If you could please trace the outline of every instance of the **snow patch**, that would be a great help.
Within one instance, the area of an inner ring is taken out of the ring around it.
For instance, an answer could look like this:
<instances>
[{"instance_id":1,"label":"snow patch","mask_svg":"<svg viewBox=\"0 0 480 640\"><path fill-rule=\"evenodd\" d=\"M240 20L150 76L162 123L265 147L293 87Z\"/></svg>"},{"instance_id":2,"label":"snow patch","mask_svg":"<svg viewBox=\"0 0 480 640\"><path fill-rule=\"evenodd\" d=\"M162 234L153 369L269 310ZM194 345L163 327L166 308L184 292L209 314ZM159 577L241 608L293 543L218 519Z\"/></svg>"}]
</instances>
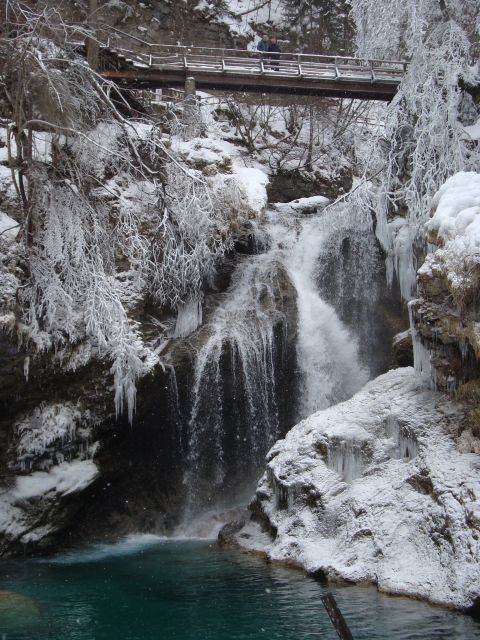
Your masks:
<instances>
[{"instance_id":1,"label":"snow patch","mask_svg":"<svg viewBox=\"0 0 480 640\"><path fill-rule=\"evenodd\" d=\"M99 474L98 468L92 460L75 460L71 462L65 462L52 468L48 473L39 471L27 476L18 476L12 494L13 498L17 500L26 499L43 495L53 491L60 495L67 495L83 490L96 479Z\"/></svg>"},{"instance_id":2,"label":"snow patch","mask_svg":"<svg viewBox=\"0 0 480 640\"><path fill-rule=\"evenodd\" d=\"M475 172L458 172L446 181L433 197L432 204L433 216L426 226L427 232L445 242L462 236L465 248L480 248L480 174Z\"/></svg>"},{"instance_id":3,"label":"snow patch","mask_svg":"<svg viewBox=\"0 0 480 640\"><path fill-rule=\"evenodd\" d=\"M475 141L476 141L480 140L480 118L472 125L463 127L468 139Z\"/></svg>"},{"instance_id":4,"label":"snow patch","mask_svg":"<svg viewBox=\"0 0 480 640\"><path fill-rule=\"evenodd\" d=\"M16 238L18 234L20 227L19 223L9 216L1 211L0 212L0 239L9 242L13 242Z\"/></svg>"},{"instance_id":5,"label":"snow patch","mask_svg":"<svg viewBox=\"0 0 480 640\"><path fill-rule=\"evenodd\" d=\"M267 196L266 187L268 183L268 176L261 170L257 168L243 167L235 167L235 173L238 178L240 183L246 192L248 205L250 206L253 211L259 214L264 210L267 204Z\"/></svg>"}]
</instances>

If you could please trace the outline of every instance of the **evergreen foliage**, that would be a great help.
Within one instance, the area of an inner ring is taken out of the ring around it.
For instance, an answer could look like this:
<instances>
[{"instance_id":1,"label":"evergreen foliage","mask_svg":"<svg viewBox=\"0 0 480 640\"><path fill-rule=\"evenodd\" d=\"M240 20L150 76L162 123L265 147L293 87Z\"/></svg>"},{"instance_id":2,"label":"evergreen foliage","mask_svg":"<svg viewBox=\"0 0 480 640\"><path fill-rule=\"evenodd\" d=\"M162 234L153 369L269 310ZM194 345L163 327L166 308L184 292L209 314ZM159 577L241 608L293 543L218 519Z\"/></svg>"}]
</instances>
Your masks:
<instances>
[{"instance_id":1,"label":"evergreen foliage","mask_svg":"<svg viewBox=\"0 0 480 640\"><path fill-rule=\"evenodd\" d=\"M312 53L320 53L330 51L340 54L344 53L348 54L352 53L354 46L354 26L350 16L350 8L348 0L285 0L288 17L295 31L299 31L299 43L301 48Z\"/></svg>"}]
</instances>

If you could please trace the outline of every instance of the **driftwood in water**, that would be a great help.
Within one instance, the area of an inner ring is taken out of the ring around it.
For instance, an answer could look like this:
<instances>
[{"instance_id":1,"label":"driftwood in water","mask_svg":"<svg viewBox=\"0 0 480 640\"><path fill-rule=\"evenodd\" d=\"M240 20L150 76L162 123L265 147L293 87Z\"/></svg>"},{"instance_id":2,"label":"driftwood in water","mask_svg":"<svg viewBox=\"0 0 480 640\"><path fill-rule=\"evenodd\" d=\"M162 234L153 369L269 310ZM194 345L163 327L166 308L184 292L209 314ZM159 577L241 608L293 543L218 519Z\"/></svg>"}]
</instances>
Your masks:
<instances>
[{"instance_id":1,"label":"driftwood in water","mask_svg":"<svg viewBox=\"0 0 480 640\"><path fill-rule=\"evenodd\" d=\"M328 593L321 598L321 599L330 618L336 630L338 635L341 640L353 640L353 637L337 604L333 594Z\"/></svg>"}]
</instances>

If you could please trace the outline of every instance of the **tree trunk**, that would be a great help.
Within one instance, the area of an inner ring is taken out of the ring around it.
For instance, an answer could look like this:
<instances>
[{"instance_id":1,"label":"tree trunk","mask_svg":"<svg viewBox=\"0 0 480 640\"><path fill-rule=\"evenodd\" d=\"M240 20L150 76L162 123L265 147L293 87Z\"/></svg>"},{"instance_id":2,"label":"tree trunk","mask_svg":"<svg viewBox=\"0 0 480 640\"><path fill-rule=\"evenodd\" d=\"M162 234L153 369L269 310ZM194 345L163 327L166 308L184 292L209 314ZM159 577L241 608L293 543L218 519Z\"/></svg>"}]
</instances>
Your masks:
<instances>
[{"instance_id":1,"label":"tree trunk","mask_svg":"<svg viewBox=\"0 0 480 640\"><path fill-rule=\"evenodd\" d=\"M445 19L449 19L450 17L449 13L445 0L439 0L439 3L440 9L444 18Z\"/></svg>"},{"instance_id":2,"label":"tree trunk","mask_svg":"<svg viewBox=\"0 0 480 640\"><path fill-rule=\"evenodd\" d=\"M88 25L92 33L92 37L87 39L86 45L87 49L87 59L88 63L92 69L97 70L98 68L98 59L99 55L98 36L97 30L98 24L98 0L89 0L89 4Z\"/></svg>"}]
</instances>

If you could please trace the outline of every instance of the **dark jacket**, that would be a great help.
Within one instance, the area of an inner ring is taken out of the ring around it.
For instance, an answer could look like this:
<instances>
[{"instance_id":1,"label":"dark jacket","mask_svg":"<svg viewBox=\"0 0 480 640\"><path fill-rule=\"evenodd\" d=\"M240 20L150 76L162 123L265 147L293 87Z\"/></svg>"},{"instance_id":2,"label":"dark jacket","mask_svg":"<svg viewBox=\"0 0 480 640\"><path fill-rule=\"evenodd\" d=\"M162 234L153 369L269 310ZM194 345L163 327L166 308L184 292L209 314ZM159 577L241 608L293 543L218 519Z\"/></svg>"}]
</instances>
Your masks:
<instances>
[{"instance_id":1,"label":"dark jacket","mask_svg":"<svg viewBox=\"0 0 480 640\"><path fill-rule=\"evenodd\" d=\"M264 41L262 38L257 45L257 50L261 52L267 52L269 47L269 43Z\"/></svg>"},{"instance_id":2,"label":"dark jacket","mask_svg":"<svg viewBox=\"0 0 480 640\"><path fill-rule=\"evenodd\" d=\"M269 44L267 50L270 55L269 56L271 59L276 60L280 60L281 49L279 48L278 44Z\"/></svg>"}]
</instances>

